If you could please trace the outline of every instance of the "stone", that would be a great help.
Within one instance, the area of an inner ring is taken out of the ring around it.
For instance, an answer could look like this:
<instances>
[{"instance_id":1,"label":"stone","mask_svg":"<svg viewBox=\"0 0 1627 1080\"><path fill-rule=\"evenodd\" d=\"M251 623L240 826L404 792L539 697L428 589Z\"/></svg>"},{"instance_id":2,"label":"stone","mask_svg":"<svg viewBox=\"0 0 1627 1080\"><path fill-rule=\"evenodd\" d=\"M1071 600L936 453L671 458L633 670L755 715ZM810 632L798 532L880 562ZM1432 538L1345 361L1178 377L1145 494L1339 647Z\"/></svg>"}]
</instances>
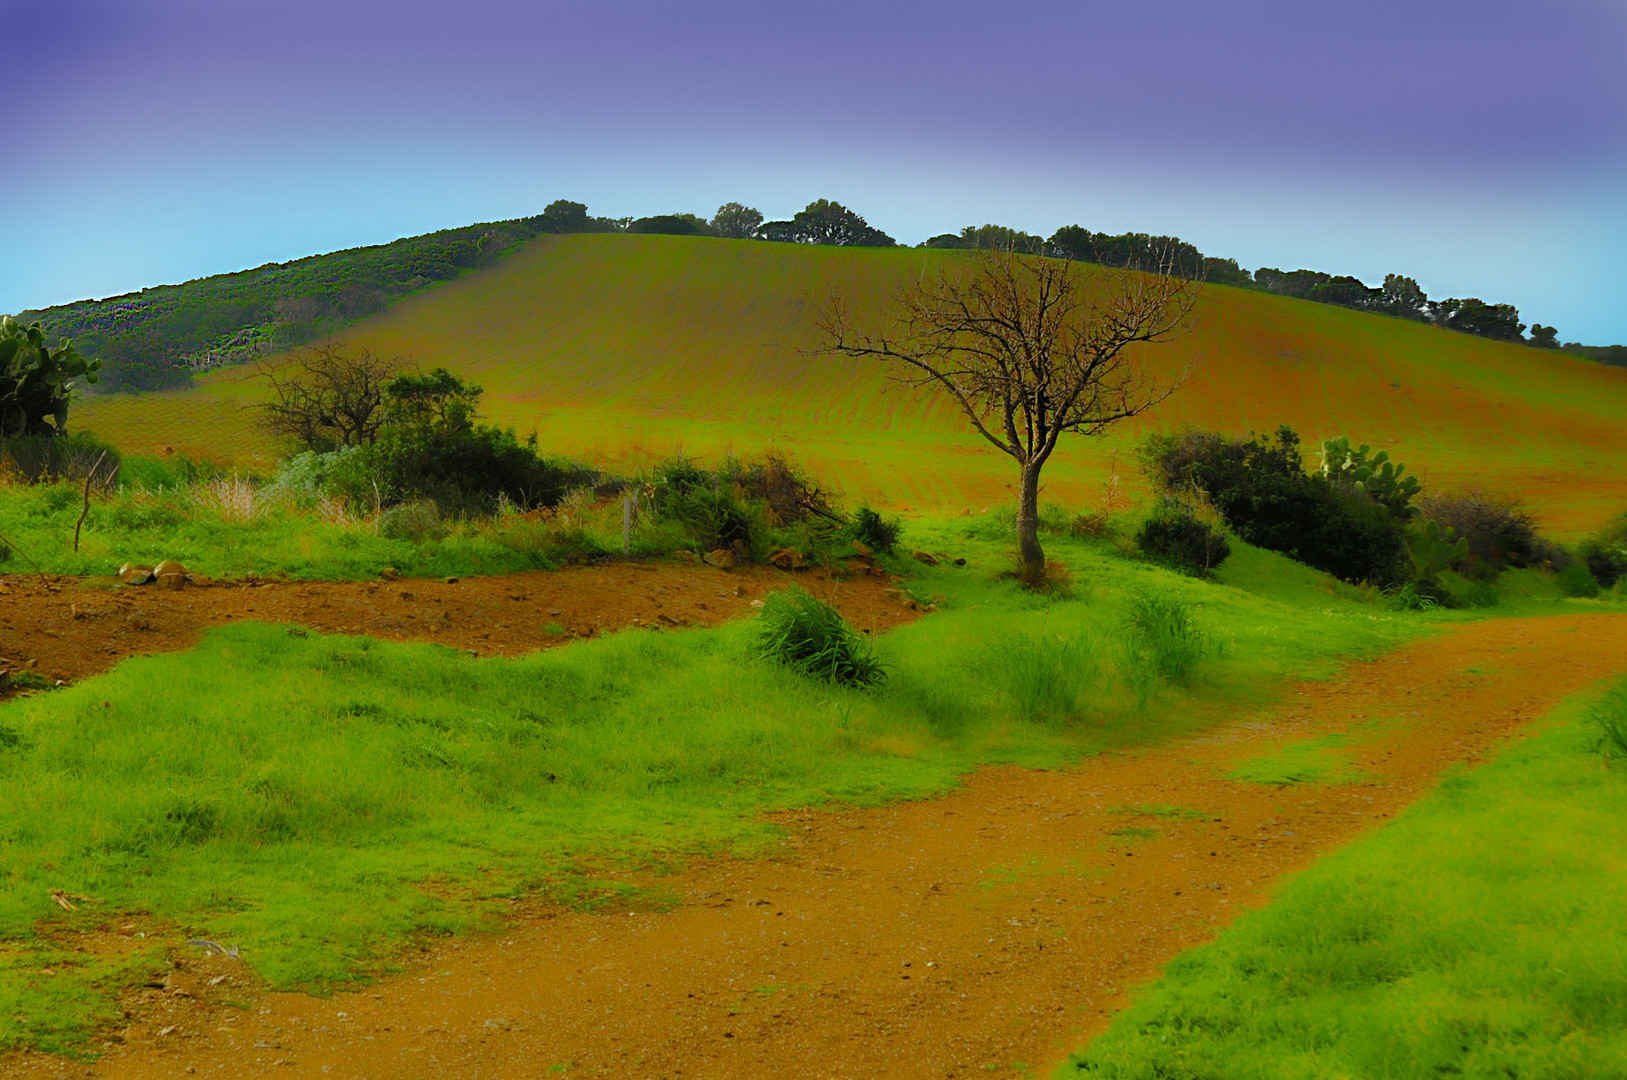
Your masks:
<instances>
[{"instance_id":1,"label":"stone","mask_svg":"<svg viewBox=\"0 0 1627 1080\"><path fill-rule=\"evenodd\" d=\"M176 591L184 589L188 583L185 573L166 573L157 575L155 579L158 587L165 590Z\"/></svg>"},{"instance_id":2,"label":"stone","mask_svg":"<svg viewBox=\"0 0 1627 1080\"><path fill-rule=\"evenodd\" d=\"M124 583L132 585L144 585L153 581L155 576L152 567L141 566L130 563L125 563L116 574Z\"/></svg>"},{"instance_id":3,"label":"stone","mask_svg":"<svg viewBox=\"0 0 1627 1080\"><path fill-rule=\"evenodd\" d=\"M737 565L735 555L731 550L724 548L714 550L706 555L704 560L707 564L720 569L732 569Z\"/></svg>"},{"instance_id":4,"label":"stone","mask_svg":"<svg viewBox=\"0 0 1627 1080\"><path fill-rule=\"evenodd\" d=\"M460 579L455 576L449 576L445 578L445 583L449 585L458 584Z\"/></svg>"},{"instance_id":5,"label":"stone","mask_svg":"<svg viewBox=\"0 0 1627 1080\"><path fill-rule=\"evenodd\" d=\"M695 563L699 562L700 558L696 553L686 550L679 550L672 553L672 557L682 562Z\"/></svg>"},{"instance_id":6,"label":"stone","mask_svg":"<svg viewBox=\"0 0 1627 1080\"><path fill-rule=\"evenodd\" d=\"M748 543L745 540L737 539L730 543L730 549L739 563L747 563L751 561L751 551Z\"/></svg>"},{"instance_id":7,"label":"stone","mask_svg":"<svg viewBox=\"0 0 1627 1080\"><path fill-rule=\"evenodd\" d=\"M801 552L793 548L783 548L773 553L769 558L769 562L780 569L789 571L803 568L806 564Z\"/></svg>"},{"instance_id":8,"label":"stone","mask_svg":"<svg viewBox=\"0 0 1627 1080\"><path fill-rule=\"evenodd\" d=\"M874 554L872 549L860 541L854 541L853 545L853 549L857 555L863 558L872 558Z\"/></svg>"},{"instance_id":9,"label":"stone","mask_svg":"<svg viewBox=\"0 0 1627 1080\"><path fill-rule=\"evenodd\" d=\"M938 559L932 555L924 551L917 550L911 555L915 560L930 566L938 566Z\"/></svg>"},{"instance_id":10,"label":"stone","mask_svg":"<svg viewBox=\"0 0 1627 1080\"><path fill-rule=\"evenodd\" d=\"M399 571L394 567L385 567L380 571L380 575L384 580L393 581L399 578Z\"/></svg>"},{"instance_id":11,"label":"stone","mask_svg":"<svg viewBox=\"0 0 1627 1080\"><path fill-rule=\"evenodd\" d=\"M159 563L153 570L154 575L160 577L169 574L179 574L184 577L189 575L187 569L177 561L171 560L166 560Z\"/></svg>"}]
</instances>

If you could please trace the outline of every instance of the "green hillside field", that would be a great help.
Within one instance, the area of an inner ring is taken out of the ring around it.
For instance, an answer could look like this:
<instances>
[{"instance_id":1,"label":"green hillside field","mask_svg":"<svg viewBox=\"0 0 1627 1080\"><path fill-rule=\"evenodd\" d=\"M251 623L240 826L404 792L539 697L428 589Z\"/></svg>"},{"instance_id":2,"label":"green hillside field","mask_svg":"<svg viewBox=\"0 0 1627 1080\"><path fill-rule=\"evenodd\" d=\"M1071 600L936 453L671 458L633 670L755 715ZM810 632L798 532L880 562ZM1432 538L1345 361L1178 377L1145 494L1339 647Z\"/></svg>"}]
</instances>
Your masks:
<instances>
[{"instance_id":1,"label":"green hillside field","mask_svg":"<svg viewBox=\"0 0 1627 1080\"><path fill-rule=\"evenodd\" d=\"M910 276L967 258L956 252L800 246L691 237L589 234L541 237L502 263L410 298L343 332L341 342L453 371L485 387L484 411L504 425L538 433L545 449L615 469L634 469L678 450L702 456L776 446L857 496L921 513L978 509L1008 497L1013 471L1008 459L972 436L946 403L889 385L879 365L816 354L815 311L835 287L862 316L876 317ZM1485 340L1416 323L1223 286L1205 286L1194 331L1174 344L1146 348L1146 362L1169 376L1190 366L1187 386L1155 412L1101 440L1080 441L1062 452L1047 472L1048 496L1079 504L1096 498L1114 468L1132 486L1140 479L1127 453L1146 430L1189 422L1235 432L1290 424L1308 443L1340 433L1385 448L1434 487L1473 486L1522 498L1546 528L1563 537L1589 531L1627 505L1627 372L1551 351ZM76 408L75 424L135 454L171 451L262 470L277 456L249 408L261 394L249 367L216 371L185 390L89 398Z\"/></svg>"}]
</instances>

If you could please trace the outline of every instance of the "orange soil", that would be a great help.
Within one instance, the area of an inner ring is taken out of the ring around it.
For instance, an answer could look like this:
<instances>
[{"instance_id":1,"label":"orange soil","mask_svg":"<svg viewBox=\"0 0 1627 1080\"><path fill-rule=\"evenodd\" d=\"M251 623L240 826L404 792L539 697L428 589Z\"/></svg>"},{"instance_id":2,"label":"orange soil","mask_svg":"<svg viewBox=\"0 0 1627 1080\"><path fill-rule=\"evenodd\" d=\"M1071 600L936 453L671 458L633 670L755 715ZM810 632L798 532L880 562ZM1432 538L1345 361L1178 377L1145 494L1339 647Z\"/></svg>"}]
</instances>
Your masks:
<instances>
[{"instance_id":1,"label":"orange soil","mask_svg":"<svg viewBox=\"0 0 1627 1080\"><path fill-rule=\"evenodd\" d=\"M115 1078L207 1076L510 1077L562 1076L667 1077L952 1077L1007 1072L1024 1063L1043 1076L1126 1003L1126 988L1149 978L1175 953L1210 939L1240 911L1266 902L1273 881L1376 826L1427 791L1445 767L1479 761L1567 695L1627 666L1627 616L1592 615L1499 620L1467 625L1348 670L1338 682L1300 685L1280 707L1176 744L1098 758L1054 773L990 767L942 798L878 809L781 814L786 840L772 858L705 861L655 883L682 898L673 910L590 914L519 904L506 936L436 945L406 959L407 971L367 989L320 1000L294 993L256 994L251 970L227 959L201 960L181 947L171 978L128 997L128 1027L112 1035L87 1075ZM1232 765L1295 739L1349 732L1344 751L1369 779L1356 784L1265 787L1223 779ZM0 1061L8 1075L41 1075L70 1065L45 1054L16 1054ZM1138 809L1163 804L1190 808L1193 816L1163 816ZM246 1012L221 1002L254 997Z\"/></svg>"},{"instance_id":2,"label":"orange soil","mask_svg":"<svg viewBox=\"0 0 1627 1080\"><path fill-rule=\"evenodd\" d=\"M756 565L727 571L678 562L621 563L456 580L410 579L341 583L251 579L208 581L172 593L153 586L127 587L112 579L0 575L0 669L32 669L54 680L71 681L104 671L126 657L190 648L208 627L236 620L290 622L328 633L365 633L385 640L429 640L487 655L521 655L573 639L630 627L710 626L750 613L753 599L794 582L836 605L853 625L878 632L919 616L915 602L898 592L883 573L852 559L851 571L839 580L822 570L790 574Z\"/></svg>"}]
</instances>

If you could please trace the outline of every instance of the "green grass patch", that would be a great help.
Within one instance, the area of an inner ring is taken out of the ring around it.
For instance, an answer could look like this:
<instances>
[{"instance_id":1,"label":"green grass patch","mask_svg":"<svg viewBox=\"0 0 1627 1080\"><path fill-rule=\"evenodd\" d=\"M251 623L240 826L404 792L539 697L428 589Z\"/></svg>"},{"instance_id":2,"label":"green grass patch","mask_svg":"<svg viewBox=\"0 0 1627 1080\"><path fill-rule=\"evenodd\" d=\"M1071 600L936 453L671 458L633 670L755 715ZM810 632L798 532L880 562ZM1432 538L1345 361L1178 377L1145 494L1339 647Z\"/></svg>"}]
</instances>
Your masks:
<instances>
[{"instance_id":1,"label":"green grass patch","mask_svg":"<svg viewBox=\"0 0 1627 1080\"><path fill-rule=\"evenodd\" d=\"M911 588L943 600L934 615L877 637L873 653L890 677L870 691L833 685L758 656L756 622L683 632L631 631L518 659L479 658L438 646L289 632L252 623L215 629L188 653L131 659L104 677L0 706L0 942L20 949L55 937L76 918L139 912L182 933L242 946L244 959L274 987L328 988L379 973L410 940L491 927L518 894L542 895L579 905L663 906L672 898L625 883L707 851L761 852L778 842L762 811L836 801L862 805L941 792L981 762L1053 768L1108 747L1144 744L1196 730L1268 701L1284 678L1330 675L1345 658L1372 655L1422 630L1419 622L1324 593L1313 610L1249 592L1247 579L1221 586L1123 558L1109 543L1056 540L1079 585L1078 600L1029 594L998 577L1010 539L998 526L943 523L916 531L920 543L949 548L968 565L924 568ZM15 968L0 974L0 994L16 1004L0 1015L0 1046L40 1042L44 1016L65 1041L93 1026L119 979L86 965L40 981ZM1176 607L1215 646L1182 676L1145 692L1123 684L1110 661L1149 596ZM1049 639L1092 642L1104 661L1051 672L1066 709L1036 713L1005 644ZM98 900L66 914L49 901L53 888ZM72 984L88 1004L77 1013L50 1004Z\"/></svg>"},{"instance_id":2,"label":"green grass patch","mask_svg":"<svg viewBox=\"0 0 1627 1080\"><path fill-rule=\"evenodd\" d=\"M1242 761L1227 773L1227 779L1266 785L1286 786L1300 784L1338 784L1359 782L1365 775L1338 752L1339 748L1349 741L1347 736L1331 735L1287 744L1274 753Z\"/></svg>"},{"instance_id":3,"label":"green grass patch","mask_svg":"<svg viewBox=\"0 0 1627 1080\"><path fill-rule=\"evenodd\" d=\"M1111 1028L1055 1074L1059 1077L1266 1080L1318 1080L1351 1077L1580 1080L1621 1074L1627 1055L1627 940L1620 928L1627 902L1627 778L1585 754L1591 736L1581 701L1565 705L1542 735L1510 748L1484 768L1447 777L1437 791L1378 833L1326 858L1287 883L1270 906L1245 916L1216 942L1183 955Z\"/></svg>"}]
</instances>

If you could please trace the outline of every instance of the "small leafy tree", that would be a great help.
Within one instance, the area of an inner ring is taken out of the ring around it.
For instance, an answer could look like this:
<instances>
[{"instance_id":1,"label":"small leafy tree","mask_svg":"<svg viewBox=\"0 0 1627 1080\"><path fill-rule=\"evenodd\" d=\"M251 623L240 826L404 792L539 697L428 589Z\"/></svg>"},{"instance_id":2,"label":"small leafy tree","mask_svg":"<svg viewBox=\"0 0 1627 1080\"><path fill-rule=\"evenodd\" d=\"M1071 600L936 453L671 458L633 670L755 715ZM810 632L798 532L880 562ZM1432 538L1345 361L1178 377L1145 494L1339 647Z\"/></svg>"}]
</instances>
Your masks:
<instances>
[{"instance_id":1,"label":"small leafy tree","mask_svg":"<svg viewBox=\"0 0 1627 1080\"><path fill-rule=\"evenodd\" d=\"M101 361L82 357L70 342L64 341L53 349L47 345L41 324L37 321L25 327L11 316L0 317L0 438L36 436L63 436L67 434L67 414L75 380L82 377L89 383L97 382Z\"/></svg>"}]
</instances>

